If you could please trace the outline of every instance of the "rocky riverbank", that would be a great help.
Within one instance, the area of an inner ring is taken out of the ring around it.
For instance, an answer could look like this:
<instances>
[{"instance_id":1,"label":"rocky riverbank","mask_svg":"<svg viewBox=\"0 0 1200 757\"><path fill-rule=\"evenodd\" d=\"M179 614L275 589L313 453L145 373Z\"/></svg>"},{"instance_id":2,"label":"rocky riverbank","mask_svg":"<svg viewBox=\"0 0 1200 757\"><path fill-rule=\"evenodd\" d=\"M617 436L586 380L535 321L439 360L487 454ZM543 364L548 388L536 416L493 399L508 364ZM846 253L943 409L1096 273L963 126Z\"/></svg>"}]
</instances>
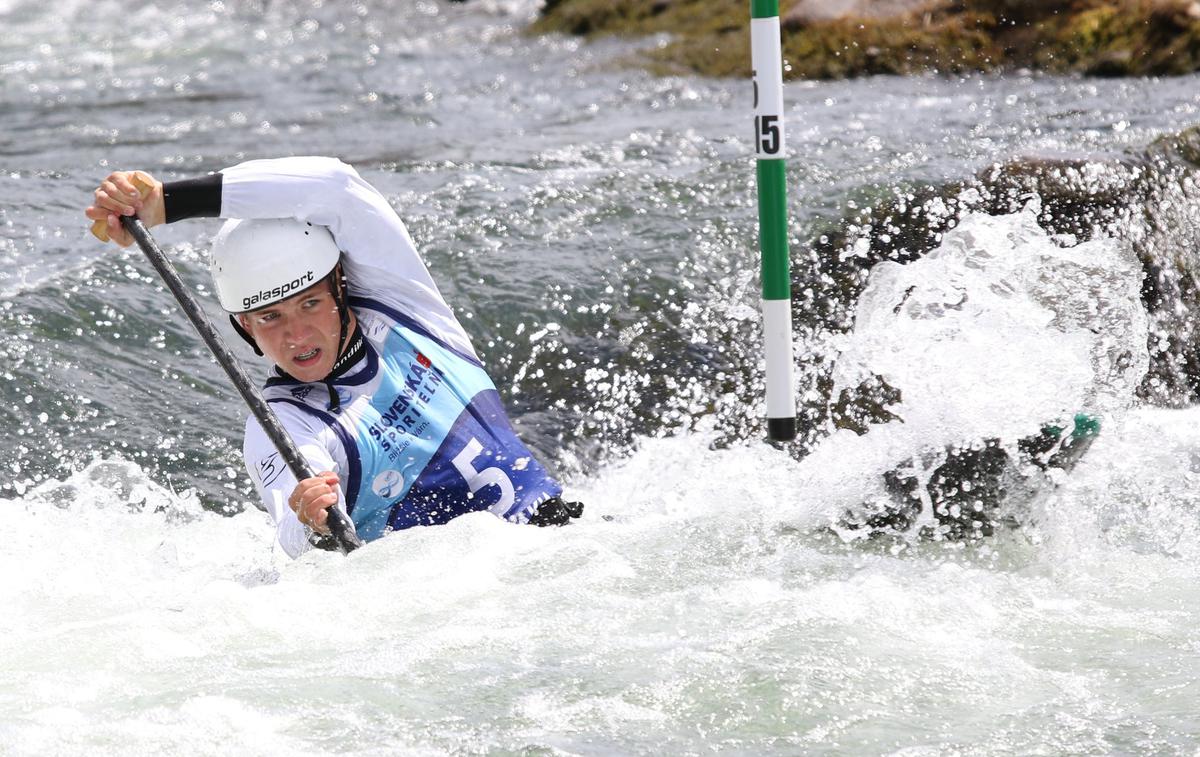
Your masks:
<instances>
[{"instance_id":1,"label":"rocky riverbank","mask_svg":"<svg viewBox=\"0 0 1200 757\"><path fill-rule=\"evenodd\" d=\"M1105 76L1180 75L1200 70L1200 2L1191 0L803 0L781 0L781 22L786 78L830 79L875 74L957 73L1024 69ZM641 62L661 72L687 72L713 76L749 76L749 12L747 0L548 0L533 30L588 36L669 34L666 43L641 53Z\"/></svg>"}]
</instances>

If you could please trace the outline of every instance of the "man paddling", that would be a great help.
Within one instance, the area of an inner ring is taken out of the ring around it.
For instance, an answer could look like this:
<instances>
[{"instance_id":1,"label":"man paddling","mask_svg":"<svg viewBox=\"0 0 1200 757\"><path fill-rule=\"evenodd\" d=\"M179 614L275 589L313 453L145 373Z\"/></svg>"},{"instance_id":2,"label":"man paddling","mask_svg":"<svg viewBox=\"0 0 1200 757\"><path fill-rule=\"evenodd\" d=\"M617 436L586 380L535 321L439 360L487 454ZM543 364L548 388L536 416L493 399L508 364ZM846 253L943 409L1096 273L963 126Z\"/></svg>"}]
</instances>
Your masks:
<instances>
[{"instance_id":1,"label":"man paddling","mask_svg":"<svg viewBox=\"0 0 1200 757\"><path fill-rule=\"evenodd\" d=\"M328 534L326 509L337 505L351 517L361 538L369 541L393 530L443 523L466 512L485 510L515 522L558 526L581 514L582 505L561 500L562 488L513 433L494 385L480 363L467 336L420 259L405 226L381 194L344 163L330 158L309 157L250 161L201 178L163 184L144 172L115 172L100 184L86 213L114 243L127 247L132 241L118 217L136 213L148 227L194 217L229 217L213 242L212 271L216 293L235 330L275 366L262 392L309 463L322 474L297 482L255 419L248 419L243 452L248 471L275 525L279 544L293 558Z\"/></svg>"}]
</instances>

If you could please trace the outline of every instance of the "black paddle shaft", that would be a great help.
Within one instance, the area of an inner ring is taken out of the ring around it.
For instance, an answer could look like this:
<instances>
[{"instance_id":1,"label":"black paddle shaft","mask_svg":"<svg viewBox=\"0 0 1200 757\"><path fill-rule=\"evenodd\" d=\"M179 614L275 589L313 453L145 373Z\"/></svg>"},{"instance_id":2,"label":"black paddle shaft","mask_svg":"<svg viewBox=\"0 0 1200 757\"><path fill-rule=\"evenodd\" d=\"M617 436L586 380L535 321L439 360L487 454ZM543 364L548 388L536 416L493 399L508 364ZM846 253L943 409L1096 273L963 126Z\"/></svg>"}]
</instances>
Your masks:
<instances>
[{"instance_id":1,"label":"black paddle shaft","mask_svg":"<svg viewBox=\"0 0 1200 757\"><path fill-rule=\"evenodd\" d=\"M300 480L315 477L315 472L300 452L256 386L252 383L211 322L187 289L174 268L141 221L135 216L121 216L122 224L133 237L172 293L186 315L227 375L296 478ZM351 520L335 506L327 509L328 517L327 524L341 552L346 554L362 545Z\"/></svg>"}]
</instances>

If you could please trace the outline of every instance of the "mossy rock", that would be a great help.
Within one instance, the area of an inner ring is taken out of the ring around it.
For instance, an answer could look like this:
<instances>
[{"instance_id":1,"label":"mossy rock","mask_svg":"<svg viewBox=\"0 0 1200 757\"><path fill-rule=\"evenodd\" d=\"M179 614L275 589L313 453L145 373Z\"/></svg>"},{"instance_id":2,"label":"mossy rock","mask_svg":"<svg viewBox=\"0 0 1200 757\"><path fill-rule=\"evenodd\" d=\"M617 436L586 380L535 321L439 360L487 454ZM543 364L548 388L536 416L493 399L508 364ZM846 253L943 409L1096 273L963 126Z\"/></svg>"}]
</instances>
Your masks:
<instances>
[{"instance_id":1,"label":"mossy rock","mask_svg":"<svg viewBox=\"0 0 1200 757\"><path fill-rule=\"evenodd\" d=\"M931 4L929 11L878 18L843 18L812 20L787 15L796 3L784 1L782 37L786 78L831 79L874 74L954 73L1029 68L1059 73L1077 72L1100 76L1186 74L1200 69L1200 19L1193 16L1191 0L947 0ZM671 33L670 43L639 54L639 62L661 72L684 72L715 76L749 76L749 11L743 0L549 0L531 30L538 33L557 32L590 36L612 34L629 36Z\"/></svg>"}]
</instances>

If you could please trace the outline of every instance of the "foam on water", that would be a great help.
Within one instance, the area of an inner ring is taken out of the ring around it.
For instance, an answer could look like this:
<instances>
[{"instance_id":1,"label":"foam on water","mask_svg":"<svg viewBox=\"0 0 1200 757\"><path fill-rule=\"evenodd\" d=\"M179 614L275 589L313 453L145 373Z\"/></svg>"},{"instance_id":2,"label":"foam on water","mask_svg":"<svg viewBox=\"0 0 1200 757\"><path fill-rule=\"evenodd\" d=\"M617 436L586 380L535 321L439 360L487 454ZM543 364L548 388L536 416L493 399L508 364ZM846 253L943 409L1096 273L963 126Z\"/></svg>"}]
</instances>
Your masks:
<instances>
[{"instance_id":1,"label":"foam on water","mask_svg":"<svg viewBox=\"0 0 1200 757\"><path fill-rule=\"evenodd\" d=\"M1130 248L1104 238L1080 244L1050 237L1036 222L1041 209L1035 201L1022 212L1005 216L967 214L930 254L904 265L885 261L872 270L870 282L859 301L853 334L838 360L835 389L852 387L873 375L881 375L904 394L897 413L935 438L949 431L968 437L985 434L1008 436L1028 433L1031 425L1080 412L1106 413L1127 409L1148 366L1146 351L1147 319L1139 298L1143 269Z\"/></svg>"},{"instance_id":2,"label":"foam on water","mask_svg":"<svg viewBox=\"0 0 1200 757\"><path fill-rule=\"evenodd\" d=\"M728 498L746 494L744 488L695 478L681 462L698 457L730 460L693 439L683 445L659 442L597 491L585 492L594 511L612 513L612 522L591 516L575 528L546 530L508 525L487 514L462 518L446 527L399 533L349 558L314 552L293 564L270 549L271 532L257 511L226 519L203 511L191 495L178 496L153 484L131 462L101 461L61 483L46 483L17 502L4 502L21 536L0 562L5 572L23 577L5 586L4 667L3 741L19 753L74 751L115 743L134 754L188 747L194 753L237 752L240 747L281 754L348 735L349 745L367 752L383 738L392 750L408 738L450 745L503 711L545 708L548 691L519 685L548 663L550 681L587 677L591 660L651 643L664 630L645 594L673 596L688 587L686 576L662 563L663 534L690 533L708 517L724 519ZM593 690L581 703L564 690L578 712L568 720L584 724L611 696ZM647 476L672 485L668 497L645 489ZM447 705L459 698L472 707L448 717ZM738 548L745 527L726 538ZM623 662L617 678L637 677ZM754 493L775 496L766 483ZM669 560L689 560L678 550ZM493 698L508 702L497 712Z\"/></svg>"},{"instance_id":3,"label":"foam on water","mask_svg":"<svg viewBox=\"0 0 1200 757\"><path fill-rule=\"evenodd\" d=\"M967 214L930 254L907 264L884 262L875 267L857 306L853 331L841 342L834 373L834 396L880 378L901 395L899 401L886 408L896 419L873 425L865 435L841 429L822 442L804 463L805 489L844 508L855 506L877 487L880 474L912 459L928 471L944 460L944 449L969 447L994 438L1010 449L1048 424L1069 428L1076 413L1087 413L1108 422L1119 417L1134 401L1136 389L1147 368L1147 318L1139 300L1142 267L1126 246L1105 238L1079 244L1050 236L1037 224L1037 202L1021 212L1004 216Z\"/></svg>"},{"instance_id":4,"label":"foam on water","mask_svg":"<svg viewBox=\"0 0 1200 757\"><path fill-rule=\"evenodd\" d=\"M351 754L552 751L793 753L800 751L967 750L976 754L1107 749L1170 750L1196 735L1190 704L1199 692L1191 673L1200 654L1198 550L1194 505L1173 496L1146 504L1144 486L1180 491L1196 476L1194 460L1165 484L1138 468L1141 463L1175 464L1190 459L1195 412L1142 412L1097 443L1097 455L1056 493L1033 534L1008 533L975 547L927 543L903 550L844 544L824 530L824 514L796 515L798 465L783 453L757 447L713 450L704 434L646 441L640 452L572 492L589 501L585 519L562 530L513 526L484 513L390 536L347 558L315 551L292 563L270 547L271 530L257 511L222 518L149 481L131 464L110 459L3 505L17 528L0 561L6 574L0 623L0 736L7 753ZM1130 491L1125 518L1094 503L1097 490Z\"/></svg>"},{"instance_id":5,"label":"foam on water","mask_svg":"<svg viewBox=\"0 0 1200 757\"><path fill-rule=\"evenodd\" d=\"M1038 534L1054 542L1057 549L1109 562L1112 548L1141 555L1165 568L1175 559L1192 566L1200 563L1200 447L1200 412L1194 409L1176 410L1141 408L1122 420L1119 426L1102 435L1070 477L1064 480L1055 498L1045 502L1038 515Z\"/></svg>"}]
</instances>

